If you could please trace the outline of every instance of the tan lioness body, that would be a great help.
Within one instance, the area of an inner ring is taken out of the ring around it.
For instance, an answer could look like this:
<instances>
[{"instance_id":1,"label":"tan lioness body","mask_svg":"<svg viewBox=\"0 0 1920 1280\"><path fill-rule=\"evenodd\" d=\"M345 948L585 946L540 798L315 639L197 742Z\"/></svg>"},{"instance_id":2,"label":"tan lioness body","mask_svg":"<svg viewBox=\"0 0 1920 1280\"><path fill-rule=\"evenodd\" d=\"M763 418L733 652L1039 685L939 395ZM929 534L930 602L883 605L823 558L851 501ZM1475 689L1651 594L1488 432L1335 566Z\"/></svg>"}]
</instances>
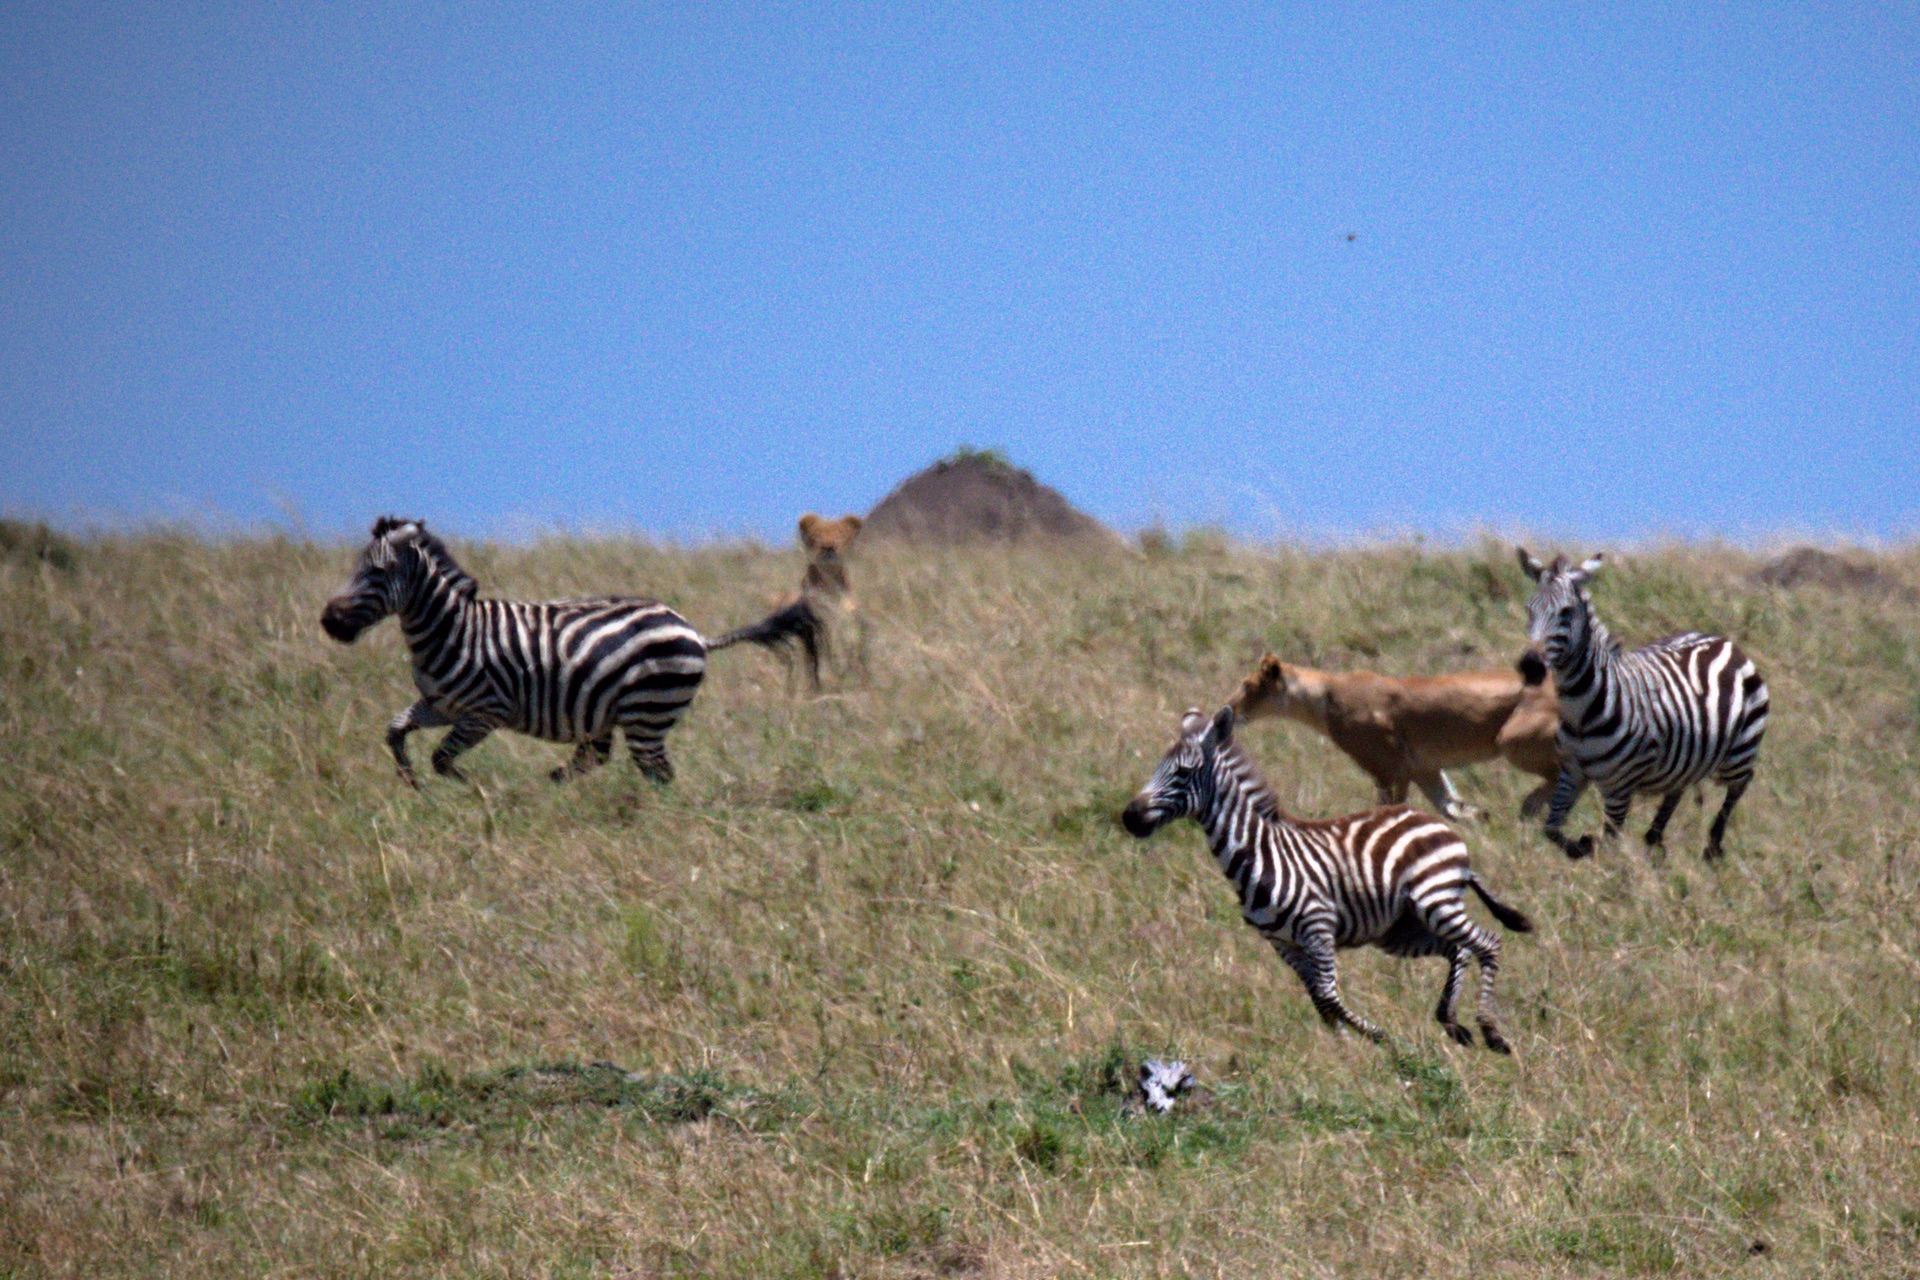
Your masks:
<instances>
[{"instance_id":1,"label":"tan lioness body","mask_svg":"<svg viewBox=\"0 0 1920 1280\"><path fill-rule=\"evenodd\" d=\"M1478 811L1459 800L1443 770L1499 758L1544 780L1523 802L1522 813L1532 813L1545 801L1558 774L1558 705L1551 683L1528 687L1515 670L1497 669L1429 677L1389 677L1366 671L1331 673L1285 663L1269 653L1230 702L1244 720L1278 715L1322 731L1376 781L1380 803L1404 803L1410 783L1416 784L1440 813L1455 820L1474 816Z\"/></svg>"},{"instance_id":2,"label":"tan lioness body","mask_svg":"<svg viewBox=\"0 0 1920 1280\"><path fill-rule=\"evenodd\" d=\"M832 651L831 639L835 630L854 633L853 658L864 671L867 657L864 621L858 614L857 600L849 578L845 556L859 534L863 522L860 516L850 514L831 520L810 512L799 517L798 534L808 559L799 593L783 598L784 605L806 600L822 625L822 644L830 660Z\"/></svg>"}]
</instances>

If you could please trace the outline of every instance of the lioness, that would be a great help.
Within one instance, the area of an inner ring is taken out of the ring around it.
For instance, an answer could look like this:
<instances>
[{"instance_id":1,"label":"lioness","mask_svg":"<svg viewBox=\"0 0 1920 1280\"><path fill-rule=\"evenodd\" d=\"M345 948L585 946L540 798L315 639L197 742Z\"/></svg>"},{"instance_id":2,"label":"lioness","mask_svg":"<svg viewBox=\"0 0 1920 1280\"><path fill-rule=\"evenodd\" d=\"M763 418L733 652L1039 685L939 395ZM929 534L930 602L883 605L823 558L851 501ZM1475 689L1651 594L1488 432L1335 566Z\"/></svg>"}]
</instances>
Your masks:
<instances>
[{"instance_id":1,"label":"lioness","mask_svg":"<svg viewBox=\"0 0 1920 1280\"><path fill-rule=\"evenodd\" d=\"M849 579L845 557L864 524L860 516L850 514L831 520L810 512L799 517L798 534L808 559L799 593L785 598L785 603L807 602L822 625L821 644L830 659L832 632L837 628L854 631L853 657L863 671L867 663L865 621L859 616L855 594Z\"/></svg>"},{"instance_id":2,"label":"lioness","mask_svg":"<svg viewBox=\"0 0 1920 1280\"><path fill-rule=\"evenodd\" d=\"M809 559L802 583L803 593L834 602L849 610L853 609L853 592L847 575L844 558L862 527L862 518L851 514L830 520L810 512L801 516L798 522L799 537Z\"/></svg>"},{"instance_id":3,"label":"lioness","mask_svg":"<svg viewBox=\"0 0 1920 1280\"><path fill-rule=\"evenodd\" d=\"M1404 803L1410 782L1415 783L1439 812L1458 821L1477 817L1480 810L1459 800L1443 769L1499 758L1544 780L1522 801L1521 814L1531 817L1545 801L1558 774L1558 706L1551 682L1528 687L1514 669L1497 669L1429 677L1396 678L1365 671L1331 673L1285 663L1269 652L1230 701L1238 715L1247 720L1280 715L1322 731L1376 781L1380 803Z\"/></svg>"}]
</instances>

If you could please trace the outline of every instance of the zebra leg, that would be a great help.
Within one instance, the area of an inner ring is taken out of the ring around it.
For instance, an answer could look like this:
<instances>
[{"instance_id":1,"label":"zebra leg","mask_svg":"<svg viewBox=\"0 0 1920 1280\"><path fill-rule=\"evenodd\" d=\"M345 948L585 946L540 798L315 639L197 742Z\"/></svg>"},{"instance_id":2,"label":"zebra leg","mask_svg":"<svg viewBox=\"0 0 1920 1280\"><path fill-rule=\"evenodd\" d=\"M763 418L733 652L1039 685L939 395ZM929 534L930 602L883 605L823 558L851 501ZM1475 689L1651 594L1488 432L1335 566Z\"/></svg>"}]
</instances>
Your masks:
<instances>
[{"instance_id":1,"label":"zebra leg","mask_svg":"<svg viewBox=\"0 0 1920 1280\"><path fill-rule=\"evenodd\" d=\"M629 752L636 766L643 776L656 783L663 785L671 783L674 776L673 767L669 759L662 739L635 736L630 726L626 736Z\"/></svg>"},{"instance_id":2,"label":"zebra leg","mask_svg":"<svg viewBox=\"0 0 1920 1280\"><path fill-rule=\"evenodd\" d=\"M1464 1046L1472 1045L1472 1033L1456 1021L1455 1009L1466 971L1468 951L1456 945L1446 945L1445 952L1449 962L1449 970L1435 1015L1437 1020L1451 1039Z\"/></svg>"},{"instance_id":3,"label":"zebra leg","mask_svg":"<svg viewBox=\"0 0 1920 1280\"><path fill-rule=\"evenodd\" d=\"M1344 1024L1377 1043L1387 1039L1384 1031L1351 1011L1343 1002L1338 992L1334 941L1330 930L1322 928L1300 940L1294 967L1304 981L1317 1012L1328 1026L1337 1029Z\"/></svg>"},{"instance_id":4,"label":"zebra leg","mask_svg":"<svg viewBox=\"0 0 1920 1280\"><path fill-rule=\"evenodd\" d=\"M1603 839L1609 842L1616 841L1625 825L1633 799L1633 791L1628 791L1603 795Z\"/></svg>"},{"instance_id":5,"label":"zebra leg","mask_svg":"<svg viewBox=\"0 0 1920 1280\"><path fill-rule=\"evenodd\" d=\"M1294 970L1311 994L1316 980L1315 971L1303 948L1292 941L1271 935L1267 940L1284 962ZM1330 1017L1315 999L1316 1009L1328 1026L1338 1029L1340 1024L1337 1018Z\"/></svg>"},{"instance_id":6,"label":"zebra leg","mask_svg":"<svg viewBox=\"0 0 1920 1280\"><path fill-rule=\"evenodd\" d=\"M1570 858L1577 859L1589 856L1594 852L1594 842L1592 836L1583 836L1578 841L1568 840L1563 831L1564 823L1587 785L1586 779L1564 764L1555 783L1544 828L1544 835Z\"/></svg>"},{"instance_id":7,"label":"zebra leg","mask_svg":"<svg viewBox=\"0 0 1920 1280\"><path fill-rule=\"evenodd\" d=\"M587 773L605 764L609 758L612 747L612 732L608 731L599 738L579 743L568 763L551 771L550 778L556 784L564 782L575 776Z\"/></svg>"},{"instance_id":8,"label":"zebra leg","mask_svg":"<svg viewBox=\"0 0 1920 1280\"><path fill-rule=\"evenodd\" d=\"M476 746L492 732L492 726L484 721L472 718L458 719L433 752L432 763L436 773L463 782L469 781L453 761L460 755Z\"/></svg>"},{"instance_id":9,"label":"zebra leg","mask_svg":"<svg viewBox=\"0 0 1920 1280\"><path fill-rule=\"evenodd\" d=\"M417 729L444 726L450 722L424 699L420 699L389 721L386 738L387 744L395 760L400 778L417 791L421 788L411 764L406 746L406 737Z\"/></svg>"},{"instance_id":10,"label":"zebra leg","mask_svg":"<svg viewBox=\"0 0 1920 1280\"><path fill-rule=\"evenodd\" d=\"M1543 782L1525 796L1521 803L1519 812L1522 820L1529 820L1538 815L1547 804L1552 792L1554 783Z\"/></svg>"},{"instance_id":11,"label":"zebra leg","mask_svg":"<svg viewBox=\"0 0 1920 1280\"><path fill-rule=\"evenodd\" d=\"M1650 849L1662 846L1664 841L1664 830L1685 794L1685 788L1665 795L1644 837L1646 846Z\"/></svg>"},{"instance_id":12,"label":"zebra leg","mask_svg":"<svg viewBox=\"0 0 1920 1280\"><path fill-rule=\"evenodd\" d=\"M1480 980L1477 1010L1477 1021L1487 1048L1497 1053L1509 1054L1513 1051L1497 1026L1497 1001L1495 986L1499 968L1500 943L1492 934L1475 926L1473 935L1465 945L1473 952L1480 968Z\"/></svg>"},{"instance_id":13,"label":"zebra leg","mask_svg":"<svg viewBox=\"0 0 1920 1280\"><path fill-rule=\"evenodd\" d=\"M1723 802L1710 829L1708 841L1703 854L1704 859L1711 861L1723 856L1722 840L1733 809L1750 782L1750 776L1728 782Z\"/></svg>"},{"instance_id":14,"label":"zebra leg","mask_svg":"<svg viewBox=\"0 0 1920 1280\"><path fill-rule=\"evenodd\" d=\"M1498 1029L1495 984L1499 968L1500 944L1496 937L1478 925L1466 912L1463 901L1454 897L1436 904L1422 916L1428 928L1453 950L1450 954L1455 966L1449 977L1449 991L1463 974L1466 955L1471 954L1480 967L1477 1020L1487 1047L1498 1053L1511 1053L1511 1047Z\"/></svg>"}]
</instances>

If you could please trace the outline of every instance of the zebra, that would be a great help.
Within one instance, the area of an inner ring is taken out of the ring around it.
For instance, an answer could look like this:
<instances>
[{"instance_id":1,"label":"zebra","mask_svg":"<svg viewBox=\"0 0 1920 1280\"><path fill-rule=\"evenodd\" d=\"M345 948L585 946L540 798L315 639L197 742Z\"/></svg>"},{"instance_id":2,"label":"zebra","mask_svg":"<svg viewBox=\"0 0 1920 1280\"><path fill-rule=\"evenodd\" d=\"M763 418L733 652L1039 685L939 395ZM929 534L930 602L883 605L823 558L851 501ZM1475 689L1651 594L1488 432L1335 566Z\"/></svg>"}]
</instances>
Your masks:
<instances>
[{"instance_id":1,"label":"zebra","mask_svg":"<svg viewBox=\"0 0 1920 1280\"><path fill-rule=\"evenodd\" d=\"M1242 916L1301 978L1321 1019L1336 1031L1344 1025L1379 1043L1386 1032L1352 1012L1338 994L1335 949L1372 945L1401 958L1443 954L1451 965L1434 1016L1458 1044L1471 1045L1473 1037L1453 1016L1470 956L1480 967L1477 1021L1489 1050L1512 1052L1496 1021L1495 983L1500 961L1500 941L1467 914L1464 894L1470 888L1509 931L1530 932L1527 916L1495 899L1469 867L1469 851L1446 823L1406 806L1392 805L1325 821L1300 821L1285 814L1232 736L1236 715L1230 705L1208 719L1196 708L1185 713L1179 738L1120 817L1129 834L1144 839L1169 822L1189 816L1203 828L1217 862L1240 895Z\"/></svg>"},{"instance_id":2,"label":"zebra","mask_svg":"<svg viewBox=\"0 0 1920 1280\"><path fill-rule=\"evenodd\" d=\"M1559 555L1546 566L1522 548L1516 548L1520 566L1538 585L1528 604L1529 646L1518 665L1529 683L1539 683L1550 667L1558 690L1560 721L1557 743L1562 762L1545 821L1545 835L1571 858L1589 857L1597 845L1590 834L1571 841L1561 828L1588 783L1598 787L1603 800L1605 837L1611 839L1624 827L1635 794L1656 793L1664 797L1644 838L1649 849L1662 846L1665 829L1686 789L1713 777L1725 787L1723 803L1712 824L1703 857L1717 860L1731 813L1750 782L1769 711L1768 687L1751 660L1729 639L1696 632L1679 633L1625 652L1594 612L1587 584L1606 561L1597 554L1576 567Z\"/></svg>"},{"instance_id":3,"label":"zebra","mask_svg":"<svg viewBox=\"0 0 1920 1280\"><path fill-rule=\"evenodd\" d=\"M607 763L618 727L641 774L664 785L674 774L663 740L693 698L704 676L708 653L745 641L782 651L795 639L815 658L819 623L804 599L790 604L758 623L709 640L670 607L650 599L614 596L531 603L481 599L477 584L422 521L381 517L349 583L322 611L321 626L332 639L347 644L390 614L398 614L420 699L391 719L385 736L402 780L419 789L405 743L415 729L451 726L431 756L437 774L466 781L454 761L499 728L551 741L576 744L572 758L549 775L558 783Z\"/></svg>"}]
</instances>

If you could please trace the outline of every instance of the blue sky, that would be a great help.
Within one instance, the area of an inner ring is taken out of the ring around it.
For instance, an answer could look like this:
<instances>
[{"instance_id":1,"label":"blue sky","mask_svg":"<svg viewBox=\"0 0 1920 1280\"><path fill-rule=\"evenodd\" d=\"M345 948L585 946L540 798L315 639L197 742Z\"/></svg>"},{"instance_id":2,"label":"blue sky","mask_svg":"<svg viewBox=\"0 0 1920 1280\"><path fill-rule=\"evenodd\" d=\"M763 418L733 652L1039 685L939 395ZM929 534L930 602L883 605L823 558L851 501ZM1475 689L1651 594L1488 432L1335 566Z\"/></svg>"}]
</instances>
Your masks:
<instances>
[{"instance_id":1,"label":"blue sky","mask_svg":"<svg viewBox=\"0 0 1920 1280\"><path fill-rule=\"evenodd\" d=\"M77 6L7 5L0 20L0 510L80 526L188 518L217 528L287 522L342 536L393 510L475 537L557 527L785 537L799 510L865 510L906 474L963 443L1000 447L1091 512L1120 526L1216 522L1254 538L1505 529L1620 539L1676 535L1905 537L1920 529L1920 19L1915 6L1133 7L953 6Z\"/></svg>"}]
</instances>

